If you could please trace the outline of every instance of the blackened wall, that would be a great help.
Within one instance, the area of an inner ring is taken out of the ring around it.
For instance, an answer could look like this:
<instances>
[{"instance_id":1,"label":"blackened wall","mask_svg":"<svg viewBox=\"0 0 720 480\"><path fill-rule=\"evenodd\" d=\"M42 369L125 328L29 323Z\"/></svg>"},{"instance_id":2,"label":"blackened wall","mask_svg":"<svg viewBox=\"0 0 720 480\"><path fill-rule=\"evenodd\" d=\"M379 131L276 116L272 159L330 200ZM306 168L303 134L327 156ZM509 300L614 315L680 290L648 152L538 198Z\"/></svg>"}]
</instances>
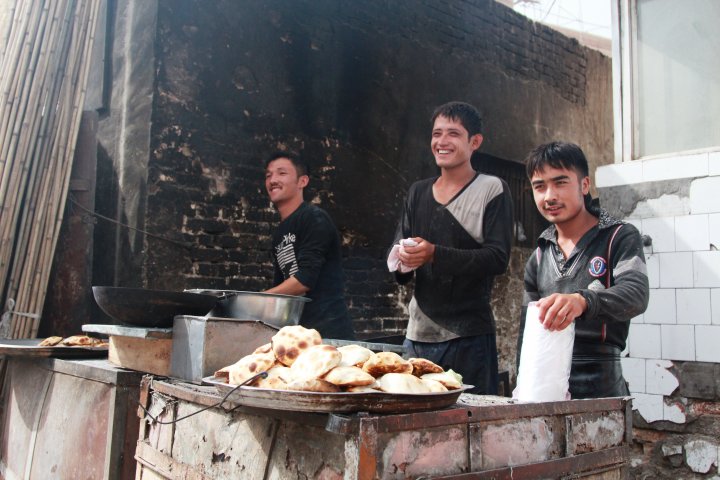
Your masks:
<instances>
[{"instance_id":1,"label":"blackened wall","mask_svg":"<svg viewBox=\"0 0 720 480\"><path fill-rule=\"evenodd\" d=\"M297 150L312 164L311 184L305 198L328 210L343 235L348 304L361 337L402 331L409 291L397 287L386 270L384 254L392 237L402 200L411 182L436 173L429 149L429 117L434 107L449 100L466 100L482 109L486 123L483 153L518 163L533 146L556 138L581 143L593 165L610 163L612 152L610 61L605 57L490 0L441 2L418 0L409 1L293 0L260 2L165 0L158 1L155 53L156 68L147 185L145 230L186 244L171 243L145 235L142 282L147 287L174 289L197 287L259 290L270 286L269 244L271 231L278 219L263 190L262 159L271 151L285 147ZM494 301L501 333L513 330L520 300L522 259L518 257L516 268L497 284ZM501 352L501 365L509 363L515 352Z\"/></svg>"}]
</instances>

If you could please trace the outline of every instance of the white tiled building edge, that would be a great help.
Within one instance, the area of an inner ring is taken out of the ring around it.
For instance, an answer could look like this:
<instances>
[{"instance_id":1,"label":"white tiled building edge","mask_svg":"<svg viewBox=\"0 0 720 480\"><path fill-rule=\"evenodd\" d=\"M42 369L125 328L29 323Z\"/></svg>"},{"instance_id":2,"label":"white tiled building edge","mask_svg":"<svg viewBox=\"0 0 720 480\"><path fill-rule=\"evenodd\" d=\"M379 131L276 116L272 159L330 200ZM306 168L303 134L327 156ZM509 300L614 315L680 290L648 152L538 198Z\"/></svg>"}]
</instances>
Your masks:
<instances>
[{"instance_id":1,"label":"white tiled building edge","mask_svg":"<svg viewBox=\"0 0 720 480\"><path fill-rule=\"evenodd\" d=\"M664 420L680 423L685 421L684 406L663 397L671 394L679 383L667 370L674 361L720 362L720 151L621 163L599 167L595 176L598 188L626 186L642 183L692 178L688 197L670 194L640 202L633 213L625 220L635 225L643 234L652 237L652 246L645 249L651 291L649 307L644 314L632 320L627 349L624 353L623 370L635 400L633 404L648 422Z\"/></svg>"}]
</instances>

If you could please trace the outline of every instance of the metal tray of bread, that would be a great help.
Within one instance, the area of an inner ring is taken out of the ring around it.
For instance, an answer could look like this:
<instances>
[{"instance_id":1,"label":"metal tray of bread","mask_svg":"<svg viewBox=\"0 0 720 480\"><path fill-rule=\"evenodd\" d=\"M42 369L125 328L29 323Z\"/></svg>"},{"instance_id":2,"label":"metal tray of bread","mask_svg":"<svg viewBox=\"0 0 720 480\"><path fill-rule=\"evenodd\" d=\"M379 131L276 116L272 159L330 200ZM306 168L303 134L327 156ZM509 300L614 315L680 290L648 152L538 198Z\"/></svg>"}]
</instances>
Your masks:
<instances>
[{"instance_id":1,"label":"metal tray of bread","mask_svg":"<svg viewBox=\"0 0 720 480\"><path fill-rule=\"evenodd\" d=\"M0 356L50 357L63 358L91 358L104 357L108 355L108 346L97 347L83 346L38 346L43 339L0 339Z\"/></svg>"},{"instance_id":2,"label":"metal tray of bread","mask_svg":"<svg viewBox=\"0 0 720 480\"><path fill-rule=\"evenodd\" d=\"M454 405L462 392L474 387L464 384L462 388L444 392L417 394L400 394L380 392L351 392L325 393L268 389L247 386L237 387L211 376L203 378L203 384L214 385L221 396L228 396L226 402L233 405L280 410L314 412L356 412L360 411L378 413L404 413L440 409Z\"/></svg>"}]
</instances>

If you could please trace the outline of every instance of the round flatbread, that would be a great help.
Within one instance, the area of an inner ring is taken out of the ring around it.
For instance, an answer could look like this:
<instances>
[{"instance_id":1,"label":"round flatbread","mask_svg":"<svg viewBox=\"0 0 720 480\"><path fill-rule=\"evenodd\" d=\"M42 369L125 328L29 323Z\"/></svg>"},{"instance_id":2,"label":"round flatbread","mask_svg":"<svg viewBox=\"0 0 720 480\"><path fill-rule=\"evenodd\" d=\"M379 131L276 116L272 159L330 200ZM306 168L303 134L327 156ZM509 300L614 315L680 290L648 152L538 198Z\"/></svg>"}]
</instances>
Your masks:
<instances>
[{"instance_id":1,"label":"round flatbread","mask_svg":"<svg viewBox=\"0 0 720 480\"><path fill-rule=\"evenodd\" d=\"M422 380L409 373L387 373L376 380L381 390L388 393L411 394L431 393L430 387L424 384Z\"/></svg>"},{"instance_id":2,"label":"round flatbread","mask_svg":"<svg viewBox=\"0 0 720 480\"><path fill-rule=\"evenodd\" d=\"M48 337L38 344L39 347L54 346L59 344L63 339L63 337L57 336L51 336L49 337Z\"/></svg>"},{"instance_id":3,"label":"round flatbread","mask_svg":"<svg viewBox=\"0 0 720 480\"><path fill-rule=\"evenodd\" d=\"M375 353L371 350L362 346L352 344L354 345L347 345L338 347L338 351L342 354L342 359L339 366L351 366L362 367L365 362Z\"/></svg>"},{"instance_id":4,"label":"round flatbread","mask_svg":"<svg viewBox=\"0 0 720 480\"><path fill-rule=\"evenodd\" d=\"M435 380L427 379L421 379L421 380L425 385L429 387L431 392L447 392L448 390L443 384Z\"/></svg>"},{"instance_id":5,"label":"round flatbread","mask_svg":"<svg viewBox=\"0 0 720 480\"><path fill-rule=\"evenodd\" d=\"M421 377L424 380L434 380L439 382L445 386L449 390L459 389L462 387L462 383L458 379L457 377L447 371L442 373L432 373L426 374Z\"/></svg>"},{"instance_id":6,"label":"round flatbread","mask_svg":"<svg viewBox=\"0 0 720 480\"><path fill-rule=\"evenodd\" d=\"M66 338L62 340L61 345L70 346L94 346L102 341L85 335L75 335Z\"/></svg>"},{"instance_id":7,"label":"round flatbread","mask_svg":"<svg viewBox=\"0 0 720 480\"><path fill-rule=\"evenodd\" d=\"M267 343L263 345L262 345L254 350L253 353L268 353L272 351L272 343Z\"/></svg>"},{"instance_id":8,"label":"round flatbread","mask_svg":"<svg viewBox=\"0 0 720 480\"><path fill-rule=\"evenodd\" d=\"M443 368L429 360L422 358L411 358L407 361L409 361L413 367L412 374L418 377L428 373L441 373L445 370Z\"/></svg>"},{"instance_id":9,"label":"round flatbread","mask_svg":"<svg viewBox=\"0 0 720 480\"><path fill-rule=\"evenodd\" d=\"M324 379L331 383L342 387L349 386L364 386L373 384L375 382L375 378L365 372L360 368L353 366L337 366L331 370L325 375Z\"/></svg>"},{"instance_id":10,"label":"round flatbread","mask_svg":"<svg viewBox=\"0 0 720 480\"><path fill-rule=\"evenodd\" d=\"M319 378L309 378L311 379L294 380L288 384L288 390L293 390L314 392L329 393L341 392L339 387Z\"/></svg>"},{"instance_id":11,"label":"round flatbread","mask_svg":"<svg viewBox=\"0 0 720 480\"><path fill-rule=\"evenodd\" d=\"M272 353L265 353L263 354L251 354L244 357L234 364L226 368L228 375L228 383L235 385L241 384L251 377L261 372L270 370L277 361Z\"/></svg>"},{"instance_id":12,"label":"round flatbread","mask_svg":"<svg viewBox=\"0 0 720 480\"><path fill-rule=\"evenodd\" d=\"M273 367L268 370L266 378L260 378L253 383L252 386L269 389L284 390L288 390L288 384L292 379L290 368L277 363Z\"/></svg>"},{"instance_id":13,"label":"round flatbread","mask_svg":"<svg viewBox=\"0 0 720 480\"><path fill-rule=\"evenodd\" d=\"M363 365L363 370L376 378L389 373L405 373L410 374L413 370L413 366L407 361L403 359L397 354L393 352L379 352L373 354Z\"/></svg>"},{"instance_id":14,"label":"round flatbread","mask_svg":"<svg viewBox=\"0 0 720 480\"><path fill-rule=\"evenodd\" d=\"M271 339L272 349L278 361L287 366L291 366L304 350L312 346L321 344L322 340L318 331L314 329L308 329L299 325L282 327Z\"/></svg>"},{"instance_id":15,"label":"round flatbread","mask_svg":"<svg viewBox=\"0 0 720 480\"><path fill-rule=\"evenodd\" d=\"M373 385L363 386L351 386L343 388L343 391L353 393L376 393L380 392L379 388L374 388L378 386L374 383Z\"/></svg>"},{"instance_id":16,"label":"round flatbread","mask_svg":"<svg viewBox=\"0 0 720 480\"><path fill-rule=\"evenodd\" d=\"M314 345L301 352L297 359L293 363L290 367L294 379L302 380L300 379L318 378L322 377L339 364L342 357L341 353L332 345Z\"/></svg>"}]
</instances>

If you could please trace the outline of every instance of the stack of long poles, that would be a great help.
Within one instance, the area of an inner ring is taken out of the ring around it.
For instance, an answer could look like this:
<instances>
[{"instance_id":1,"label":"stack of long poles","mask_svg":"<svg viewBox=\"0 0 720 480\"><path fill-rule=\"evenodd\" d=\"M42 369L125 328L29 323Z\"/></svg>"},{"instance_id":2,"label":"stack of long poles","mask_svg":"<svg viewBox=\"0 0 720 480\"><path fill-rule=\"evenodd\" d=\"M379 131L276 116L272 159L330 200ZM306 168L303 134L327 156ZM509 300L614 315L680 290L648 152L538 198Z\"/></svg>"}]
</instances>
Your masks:
<instances>
[{"instance_id":1,"label":"stack of long poles","mask_svg":"<svg viewBox=\"0 0 720 480\"><path fill-rule=\"evenodd\" d=\"M2 32L6 47L0 58L0 294L4 333L8 338L34 338L37 334L48 283L53 256L61 225L86 87L92 46L98 14L99 0L15 0L9 32Z\"/></svg>"}]
</instances>

